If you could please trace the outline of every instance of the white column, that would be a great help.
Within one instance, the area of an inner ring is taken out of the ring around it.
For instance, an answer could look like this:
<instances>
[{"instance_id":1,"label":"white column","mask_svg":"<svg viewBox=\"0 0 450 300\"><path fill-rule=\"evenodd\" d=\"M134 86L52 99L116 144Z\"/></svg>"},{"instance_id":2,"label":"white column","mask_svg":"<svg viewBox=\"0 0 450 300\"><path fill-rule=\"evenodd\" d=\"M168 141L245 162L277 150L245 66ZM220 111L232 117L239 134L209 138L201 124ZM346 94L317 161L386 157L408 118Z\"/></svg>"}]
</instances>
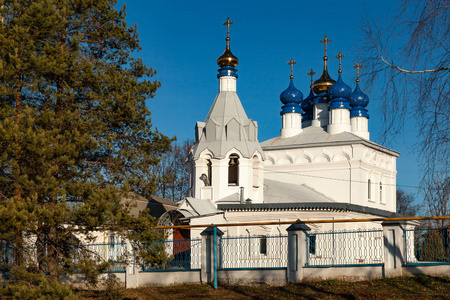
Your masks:
<instances>
[{"instance_id":1,"label":"white column","mask_svg":"<svg viewBox=\"0 0 450 300\"><path fill-rule=\"evenodd\" d=\"M303 116L301 114L297 113L286 113L282 115L282 123L281 136L282 138L286 138L294 136L302 132L301 116Z\"/></svg>"},{"instance_id":2,"label":"white column","mask_svg":"<svg viewBox=\"0 0 450 300\"><path fill-rule=\"evenodd\" d=\"M236 77L232 76L221 76L219 79L219 91L227 91L236 92Z\"/></svg>"},{"instance_id":3,"label":"white column","mask_svg":"<svg viewBox=\"0 0 450 300\"><path fill-rule=\"evenodd\" d=\"M323 128L328 125L329 121L328 103L318 103L313 106L313 119L311 123L312 127L321 127Z\"/></svg>"},{"instance_id":4,"label":"white column","mask_svg":"<svg viewBox=\"0 0 450 300\"><path fill-rule=\"evenodd\" d=\"M332 109L331 111L330 109L329 121L330 119L329 124L327 128L328 133L331 134L336 134L344 132L351 132L350 115L350 111L347 109Z\"/></svg>"},{"instance_id":5,"label":"white column","mask_svg":"<svg viewBox=\"0 0 450 300\"><path fill-rule=\"evenodd\" d=\"M364 117L360 116L362 117L353 117L350 119L351 123L351 132L365 139L370 140L370 134L368 130L368 118Z\"/></svg>"}]
</instances>

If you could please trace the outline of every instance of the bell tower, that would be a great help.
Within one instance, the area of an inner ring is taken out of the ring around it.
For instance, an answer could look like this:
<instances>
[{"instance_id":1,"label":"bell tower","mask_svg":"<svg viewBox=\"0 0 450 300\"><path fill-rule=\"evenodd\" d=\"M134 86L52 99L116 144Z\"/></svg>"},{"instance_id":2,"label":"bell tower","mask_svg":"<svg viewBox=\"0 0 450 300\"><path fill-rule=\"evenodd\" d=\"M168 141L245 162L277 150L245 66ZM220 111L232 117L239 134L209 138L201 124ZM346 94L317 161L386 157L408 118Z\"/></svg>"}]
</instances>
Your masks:
<instances>
[{"instance_id":1,"label":"bell tower","mask_svg":"<svg viewBox=\"0 0 450 300\"><path fill-rule=\"evenodd\" d=\"M257 122L248 118L236 91L236 87L238 58L231 53L230 46L230 25L234 23L228 18L224 24L227 28L226 47L225 51L217 60L218 67L219 91L204 122L197 122L195 129L195 142L190 156L191 168L190 184L191 188L191 197L202 199L210 199L213 203L222 202L241 202L249 199L255 203L263 203L263 168L264 154L259 144Z\"/></svg>"}]
</instances>

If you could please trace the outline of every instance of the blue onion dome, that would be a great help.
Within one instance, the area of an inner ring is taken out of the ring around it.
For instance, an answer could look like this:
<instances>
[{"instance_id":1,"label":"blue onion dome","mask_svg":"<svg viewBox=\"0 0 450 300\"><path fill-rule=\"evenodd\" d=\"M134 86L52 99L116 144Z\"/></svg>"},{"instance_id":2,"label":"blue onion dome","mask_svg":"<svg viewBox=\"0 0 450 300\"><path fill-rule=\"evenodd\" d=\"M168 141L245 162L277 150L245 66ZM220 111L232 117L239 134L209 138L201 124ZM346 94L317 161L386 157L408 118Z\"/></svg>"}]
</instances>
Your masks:
<instances>
[{"instance_id":1,"label":"blue onion dome","mask_svg":"<svg viewBox=\"0 0 450 300\"><path fill-rule=\"evenodd\" d=\"M283 104L291 103L295 103L300 104L303 98L303 95L301 91L295 88L292 78L290 81L289 87L284 91L280 94L280 100L281 100Z\"/></svg>"},{"instance_id":2,"label":"blue onion dome","mask_svg":"<svg viewBox=\"0 0 450 300\"><path fill-rule=\"evenodd\" d=\"M302 114L304 113L301 107L302 99L303 99L303 95L301 91L295 88L293 81L293 79L290 79L290 83L288 88L280 94L280 99L283 104L282 110L281 114L290 113L298 113Z\"/></svg>"},{"instance_id":3,"label":"blue onion dome","mask_svg":"<svg viewBox=\"0 0 450 300\"><path fill-rule=\"evenodd\" d=\"M301 107L304 112L303 119L304 121L311 120L312 120L313 116L313 103L316 97L312 89L310 89L310 93L309 94L302 102L302 103Z\"/></svg>"},{"instance_id":4,"label":"blue onion dome","mask_svg":"<svg viewBox=\"0 0 450 300\"><path fill-rule=\"evenodd\" d=\"M319 94L315 97L315 98L312 104L314 105L320 103L328 103L329 101L329 97L327 93L328 92L324 92Z\"/></svg>"},{"instance_id":5,"label":"blue onion dome","mask_svg":"<svg viewBox=\"0 0 450 300\"><path fill-rule=\"evenodd\" d=\"M349 86L343 82L341 74L342 70L339 70L339 76L337 82L331 86L328 90L328 96L330 99L330 104L329 109L341 108L350 109L350 105L349 100L350 97L352 92L350 86Z\"/></svg>"},{"instance_id":6,"label":"blue onion dome","mask_svg":"<svg viewBox=\"0 0 450 300\"><path fill-rule=\"evenodd\" d=\"M369 98L367 94L364 93L360 90L359 83L357 83L356 86L355 90L353 92L350 97L350 105L353 107L365 107L367 106L369 102Z\"/></svg>"},{"instance_id":7,"label":"blue onion dome","mask_svg":"<svg viewBox=\"0 0 450 300\"><path fill-rule=\"evenodd\" d=\"M369 103L369 99L368 95L367 95L360 90L359 83L357 79L356 87L349 99L350 100L350 104L352 108L351 113L351 117L354 117L361 116L369 118L369 115L367 109L365 108Z\"/></svg>"}]
</instances>

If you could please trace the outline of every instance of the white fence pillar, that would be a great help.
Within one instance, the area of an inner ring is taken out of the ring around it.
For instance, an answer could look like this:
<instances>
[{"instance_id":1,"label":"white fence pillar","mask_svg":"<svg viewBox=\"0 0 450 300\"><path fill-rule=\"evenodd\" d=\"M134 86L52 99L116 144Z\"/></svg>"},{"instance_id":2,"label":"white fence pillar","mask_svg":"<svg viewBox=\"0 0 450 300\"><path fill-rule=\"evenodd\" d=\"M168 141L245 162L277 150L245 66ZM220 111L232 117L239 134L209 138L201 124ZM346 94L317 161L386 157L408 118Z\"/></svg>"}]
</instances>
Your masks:
<instances>
[{"instance_id":1,"label":"white fence pillar","mask_svg":"<svg viewBox=\"0 0 450 300\"><path fill-rule=\"evenodd\" d=\"M293 224L286 229L288 233L288 265L287 269L288 273L288 281L291 283L297 283L303 281L303 269L307 261L307 245L306 236L307 232L311 230L306 224Z\"/></svg>"},{"instance_id":2,"label":"white fence pillar","mask_svg":"<svg viewBox=\"0 0 450 300\"><path fill-rule=\"evenodd\" d=\"M201 283L210 283L214 282L214 277L215 273L214 266L214 258L216 259L216 266L218 269L220 260L219 258L220 252L219 245L220 247L219 241L220 237L224 234L219 228L216 228L216 238L217 250L216 257L214 257L214 243L213 244L214 236L213 227L209 227L201 233L202 239L201 265Z\"/></svg>"},{"instance_id":3,"label":"white fence pillar","mask_svg":"<svg viewBox=\"0 0 450 300\"><path fill-rule=\"evenodd\" d=\"M405 250L404 232L403 229L405 224L406 226L406 221L382 221L383 230L384 250L384 260L383 277L393 277L402 275L402 265L404 260Z\"/></svg>"},{"instance_id":4,"label":"white fence pillar","mask_svg":"<svg viewBox=\"0 0 450 300\"><path fill-rule=\"evenodd\" d=\"M386 277L402 276L402 267L406 259L405 231L403 231L409 227L419 225L419 222L415 221L382 221L384 240L384 263L383 276ZM393 218L403 217L403 215L399 215L395 213L388 217Z\"/></svg>"},{"instance_id":5,"label":"white fence pillar","mask_svg":"<svg viewBox=\"0 0 450 300\"><path fill-rule=\"evenodd\" d=\"M135 288L139 287L139 271L142 269L136 263L136 254L134 248L130 242L129 240L128 240L125 245L126 249L125 250L126 255L128 256L127 259L127 265L125 268L125 284L126 288Z\"/></svg>"}]
</instances>

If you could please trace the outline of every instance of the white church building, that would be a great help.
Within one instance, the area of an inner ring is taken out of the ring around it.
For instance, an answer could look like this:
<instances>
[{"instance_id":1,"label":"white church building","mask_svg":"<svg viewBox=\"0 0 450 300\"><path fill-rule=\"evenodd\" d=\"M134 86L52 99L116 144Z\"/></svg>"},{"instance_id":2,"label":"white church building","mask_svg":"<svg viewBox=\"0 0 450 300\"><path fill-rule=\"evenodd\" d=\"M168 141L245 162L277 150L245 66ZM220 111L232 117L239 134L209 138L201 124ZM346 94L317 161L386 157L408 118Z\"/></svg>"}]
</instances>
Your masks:
<instances>
[{"instance_id":1,"label":"white church building","mask_svg":"<svg viewBox=\"0 0 450 300\"><path fill-rule=\"evenodd\" d=\"M336 81L329 75L327 65L327 35L321 42L325 47L323 74L313 82L311 69L311 88L306 99L294 85L293 67L295 63L291 58L291 73L289 87L281 93L281 122L280 135L263 142L258 141L258 123L247 116L237 93L237 70L238 60L230 50L229 26L233 23L227 20L226 50L217 60L219 67L218 74L219 90L204 121L195 124L195 142L188 159L190 167L190 196L178 202L178 208L163 215L160 220L160 225L203 224L219 224L253 222L270 222L303 220L359 219L390 216L396 209L396 159L399 153L371 141L368 129L369 114L367 108L369 97L359 88L359 63L355 65L358 75L354 89L343 82L341 66ZM247 235L259 236L286 233L284 225L260 225L262 226L220 227L226 236ZM380 223L339 223L310 225L315 230L334 230L364 228L381 228ZM190 238L199 237L201 230L192 229L177 233L177 237ZM339 66L343 56L339 52Z\"/></svg>"}]
</instances>

